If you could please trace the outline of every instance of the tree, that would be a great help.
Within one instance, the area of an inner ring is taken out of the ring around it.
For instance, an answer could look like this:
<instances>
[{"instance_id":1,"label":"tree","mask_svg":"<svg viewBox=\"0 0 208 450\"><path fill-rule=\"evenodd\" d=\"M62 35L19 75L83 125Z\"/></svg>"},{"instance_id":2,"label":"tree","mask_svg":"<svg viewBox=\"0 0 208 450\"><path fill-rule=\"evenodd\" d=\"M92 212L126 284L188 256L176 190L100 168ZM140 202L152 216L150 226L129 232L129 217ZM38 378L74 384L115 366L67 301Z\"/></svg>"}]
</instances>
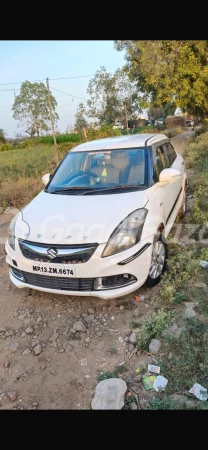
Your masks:
<instances>
[{"instance_id":1,"label":"tree","mask_svg":"<svg viewBox=\"0 0 208 450\"><path fill-rule=\"evenodd\" d=\"M14 103L12 108L13 112L13 117L21 124L27 127L25 131L32 137L36 135L39 136L41 131L48 132L50 129L50 115L48 103L48 92L46 87L43 82L37 83L30 83L28 80L21 84L20 94L15 97ZM57 104L56 100L51 93L51 99L52 111L54 123L56 122L59 117L55 110Z\"/></svg>"},{"instance_id":2,"label":"tree","mask_svg":"<svg viewBox=\"0 0 208 450\"><path fill-rule=\"evenodd\" d=\"M138 90L135 83L129 81L128 75L123 70L119 69L113 74L107 72L105 67L103 65L95 74L93 78L89 82L87 92L90 98L87 102L88 108L86 112L88 116L99 120L100 124L106 123L108 124L112 124L117 120L124 120L125 116L125 108L127 111L128 117L134 115L137 110L139 110L138 94Z\"/></svg>"},{"instance_id":3,"label":"tree","mask_svg":"<svg viewBox=\"0 0 208 450\"><path fill-rule=\"evenodd\" d=\"M88 124L87 121L84 116L85 114L85 109L83 103L81 103L78 105L77 112L75 115L76 120L75 123L74 127L76 131L81 132L83 128L87 128Z\"/></svg>"},{"instance_id":4,"label":"tree","mask_svg":"<svg viewBox=\"0 0 208 450\"><path fill-rule=\"evenodd\" d=\"M0 143L5 143L6 142L5 133L3 129L0 129Z\"/></svg>"},{"instance_id":5,"label":"tree","mask_svg":"<svg viewBox=\"0 0 208 450\"><path fill-rule=\"evenodd\" d=\"M149 118L153 118L155 120L159 118L165 118L169 115L173 115L175 111L175 105L171 103L167 103L166 105L159 107L158 107L153 104L151 104L147 111L148 115Z\"/></svg>"},{"instance_id":6,"label":"tree","mask_svg":"<svg viewBox=\"0 0 208 450\"><path fill-rule=\"evenodd\" d=\"M143 93L145 98L148 99L157 106L163 106L170 102L175 108L179 107L184 111L188 111L196 114L202 112L208 113L208 68L207 64L208 58L208 40L168 40L121 40L115 42L116 50L126 50L126 69L131 80L136 81L139 88Z\"/></svg>"}]
</instances>

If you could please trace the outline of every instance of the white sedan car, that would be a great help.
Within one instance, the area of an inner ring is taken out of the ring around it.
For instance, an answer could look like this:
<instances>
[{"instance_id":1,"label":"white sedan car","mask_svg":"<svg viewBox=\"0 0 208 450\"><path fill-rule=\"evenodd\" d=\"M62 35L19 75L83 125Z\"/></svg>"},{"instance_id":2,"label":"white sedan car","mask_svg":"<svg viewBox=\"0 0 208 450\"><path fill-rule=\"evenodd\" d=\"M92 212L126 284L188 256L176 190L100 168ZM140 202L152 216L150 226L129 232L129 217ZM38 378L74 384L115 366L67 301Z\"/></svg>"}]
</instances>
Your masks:
<instances>
[{"instance_id":1,"label":"white sedan car","mask_svg":"<svg viewBox=\"0 0 208 450\"><path fill-rule=\"evenodd\" d=\"M78 145L69 152L52 175L46 174L43 178L45 187L10 223L10 234L5 247L11 282L19 288L31 288L47 292L71 295L99 297L105 299L117 297L133 292L146 282L150 287L158 283L166 267L167 253L166 238L172 227L178 212L185 212L187 179L183 158L175 150L169 139L163 134L137 134L97 140Z\"/></svg>"}]
</instances>

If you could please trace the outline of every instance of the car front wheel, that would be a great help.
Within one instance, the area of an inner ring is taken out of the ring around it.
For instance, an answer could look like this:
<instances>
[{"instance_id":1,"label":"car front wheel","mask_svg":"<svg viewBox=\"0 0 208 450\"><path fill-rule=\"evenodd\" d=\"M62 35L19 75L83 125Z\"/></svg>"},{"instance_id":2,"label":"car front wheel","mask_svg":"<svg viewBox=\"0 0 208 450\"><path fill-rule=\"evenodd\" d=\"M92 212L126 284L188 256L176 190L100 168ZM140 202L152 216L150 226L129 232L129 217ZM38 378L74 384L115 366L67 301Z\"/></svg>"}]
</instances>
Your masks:
<instances>
[{"instance_id":1,"label":"car front wheel","mask_svg":"<svg viewBox=\"0 0 208 450\"><path fill-rule=\"evenodd\" d=\"M152 257L150 269L148 277L146 281L147 285L150 287L154 286L159 283L161 279L161 275L163 274L167 267L168 250L167 245L162 238L162 234L157 240L156 239L152 246Z\"/></svg>"}]
</instances>

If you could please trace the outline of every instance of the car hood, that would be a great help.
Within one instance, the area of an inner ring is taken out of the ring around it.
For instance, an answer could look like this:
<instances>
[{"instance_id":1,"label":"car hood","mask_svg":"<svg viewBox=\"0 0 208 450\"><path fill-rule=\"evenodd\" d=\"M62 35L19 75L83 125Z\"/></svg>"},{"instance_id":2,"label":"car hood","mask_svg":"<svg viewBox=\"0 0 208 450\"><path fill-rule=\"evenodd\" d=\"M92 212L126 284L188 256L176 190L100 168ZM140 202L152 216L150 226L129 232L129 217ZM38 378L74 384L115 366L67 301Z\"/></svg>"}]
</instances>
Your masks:
<instances>
[{"instance_id":1,"label":"car hood","mask_svg":"<svg viewBox=\"0 0 208 450\"><path fill-rule=\"evenodd\" d=\"M104 243L107 241L114 230L125 217L135 210L144 207L148 201L148 197L144 191L105 195L68 195L50 194L43 191L23 209L17 220L15 228L15 234L17 238L40 243L59 244Z\"/></svg>"}]
</instances>

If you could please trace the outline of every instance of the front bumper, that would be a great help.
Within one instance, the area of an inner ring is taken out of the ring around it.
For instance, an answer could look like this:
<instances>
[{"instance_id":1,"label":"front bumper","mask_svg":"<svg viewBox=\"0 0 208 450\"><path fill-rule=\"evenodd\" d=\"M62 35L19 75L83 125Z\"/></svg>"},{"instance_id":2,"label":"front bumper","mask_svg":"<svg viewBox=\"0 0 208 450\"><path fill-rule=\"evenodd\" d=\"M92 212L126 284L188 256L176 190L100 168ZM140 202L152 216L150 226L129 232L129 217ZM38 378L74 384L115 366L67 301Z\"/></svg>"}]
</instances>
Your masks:
<instances>
[{"instance_id":1,"label":"front bumper","mask_svg":"<svg viewBox=\"0 0 208 450\"><path fill-rule=\"evenodd\" d=\"M29 288L45 292L57 294L79 296L92 296L106 299L119 297L133 292L143 285L148 277L151 261L152 247L153 237L142 241L138 244L130 249L115 255L104 258L101 257L105 244L100 244L90 259L86 263L74 265L75 279L81 279L111 277L116 275L129 274L135 277L136 281L131 284L125 285L121 287L116 287L108 289L93 290L65 290L55 289L48 287L41 287L26 283L18 279L12 274L10 268L10 278L13 284L19 288ZM24 257L19 247L18 240L16 241L15 251L11 249L7 241L5 246L6 256L6 261L10 267L25 272L33 274L33 265L37 263ZM51 266L51 263L43 263L44 266ZM54 277L53 274L47 273L47 277ZM37 277L44 276L40 272ZM135 258L132 261L132 257L136 254ZM151 244L149 246L143 247L147 244ZM62 275L56 275L57 278ZM125 264L121 264L124 260ZM144 250L139 254L142 249ZM17 265L13 262L15 261Z\"/></svg>"}]
</instances>

